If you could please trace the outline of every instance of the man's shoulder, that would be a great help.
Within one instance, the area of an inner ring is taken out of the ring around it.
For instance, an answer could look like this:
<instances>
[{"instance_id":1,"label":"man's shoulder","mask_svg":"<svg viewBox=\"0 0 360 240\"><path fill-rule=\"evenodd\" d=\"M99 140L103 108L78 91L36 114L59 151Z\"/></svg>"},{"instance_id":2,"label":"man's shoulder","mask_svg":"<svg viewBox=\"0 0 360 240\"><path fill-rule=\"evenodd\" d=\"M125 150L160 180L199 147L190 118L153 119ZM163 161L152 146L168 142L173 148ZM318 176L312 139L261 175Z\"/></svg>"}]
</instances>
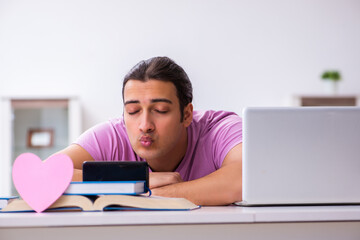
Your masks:
<instances>
[{"instance_id":1,"label":"man's shoulder","mask_svg":"<svg viewBox=\"0 0 360 240\"><path fill-rule=\"evenodd\" d=\"M125 126L122 118L121 117L119 118L112 118L102 122L98 123L88 130L89 131L99 134L104 133L109 134L107 133L115 132L119 133L125 131Z\"/></svg>"},{"instance_id":2,"label":"man's shoulder","mask_svg":"<svg viewBox=\"0 0 360 240\"><path fill-rule=\"evenodd\" d=\"M241 119L235 112L225 111L205 110L207 111L194 111L193 116L193 123L196 124L208 124L221 122L222 120L227 119L234 121L240 121L241 123Z\"/></svg>"},{"instance_id":3,"label":"man's shoulder","mask_svg":"<svg viewBox=\"0 0 360 240\"><path fill-rule=\"evenodd\" d=\"M124 121L122 117L118 117L116 118L112 118L107 121L107 123L111 124L113 126L119 126L123 127L125 126Z\"/></svg>"},{"instance_id":4,"label":"man's shoulder","mask_svg":"<svg viewBox=\"0 0 360 240\"><path fill-rule=\"evenodd\" d=\"M192 124L190 126L190 130L194 135L215 134L219 132L226 131L229 129L242 129L242 120L236 113L227 111L219 111L209 110L207 111L194 111Z\"/></svg>"}]
</instances>

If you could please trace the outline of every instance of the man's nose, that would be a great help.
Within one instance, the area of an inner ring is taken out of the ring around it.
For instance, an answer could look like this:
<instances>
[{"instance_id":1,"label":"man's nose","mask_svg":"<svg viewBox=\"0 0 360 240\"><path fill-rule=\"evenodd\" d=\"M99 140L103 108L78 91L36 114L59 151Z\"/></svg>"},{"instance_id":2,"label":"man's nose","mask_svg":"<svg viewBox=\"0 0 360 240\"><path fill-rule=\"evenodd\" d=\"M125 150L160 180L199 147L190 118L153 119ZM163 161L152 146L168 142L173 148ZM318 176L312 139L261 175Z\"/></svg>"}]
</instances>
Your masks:
<instances>
[{"instance_id":1,"label":"man's nose","mask_svg":"<svg viewBox=\"0 0 360 240\"><path fill-rule=\"evenodd\" d=\"M139 126L139 130L145 133L148 133L154 131L155 127L154 123L153 122L149 113L143 113L141 118Z\"/></svg>"}]
</instances>

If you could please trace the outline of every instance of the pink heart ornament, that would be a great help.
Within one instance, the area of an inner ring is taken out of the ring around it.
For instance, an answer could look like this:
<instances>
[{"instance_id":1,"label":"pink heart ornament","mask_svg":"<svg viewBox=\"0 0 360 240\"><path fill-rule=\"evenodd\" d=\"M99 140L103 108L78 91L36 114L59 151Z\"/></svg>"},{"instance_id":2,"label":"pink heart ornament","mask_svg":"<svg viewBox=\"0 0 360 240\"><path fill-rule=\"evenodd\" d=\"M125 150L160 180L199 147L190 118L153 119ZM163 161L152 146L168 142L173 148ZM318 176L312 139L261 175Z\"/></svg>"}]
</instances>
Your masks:
<instances>
[{"instance_id":1,"label":"pink heart ornament","mask_svg":"<svg viewBox=\"0 0 360 240\"><path fill-rule=\"evenodd\" d=\"M73 162L67 155L61 154L54 155L50 157L45 161L41 161L39 157L31 153L23 153L17 157L13 165L12 176L15 187L22 198L32 209L39 213L45 210L57 200L64 192L68 187L71 181L73 174Z\"/></svg>"}]
</instances>

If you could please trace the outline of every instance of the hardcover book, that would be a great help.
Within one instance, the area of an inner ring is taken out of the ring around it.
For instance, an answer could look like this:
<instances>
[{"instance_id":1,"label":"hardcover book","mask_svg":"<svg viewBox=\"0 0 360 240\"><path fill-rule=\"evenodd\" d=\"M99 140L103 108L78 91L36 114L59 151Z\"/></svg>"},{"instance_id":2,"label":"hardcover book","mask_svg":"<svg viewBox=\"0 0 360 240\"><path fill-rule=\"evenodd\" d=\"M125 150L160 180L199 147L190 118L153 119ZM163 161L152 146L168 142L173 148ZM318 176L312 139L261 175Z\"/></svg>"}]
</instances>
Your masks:
<instances>
[{"instance_id":1,"label":"hardcover book","mask_svg":"<svg viewBox=\"0 0 360 240\"><path fill-rule=\"evenodd\" d=\"M119 195L123 194L132 195L137 195L148 192L145 181L88 181L86 182L71 182L69 186L64 193L66 195Z\"/></svg>"}]
</instances>

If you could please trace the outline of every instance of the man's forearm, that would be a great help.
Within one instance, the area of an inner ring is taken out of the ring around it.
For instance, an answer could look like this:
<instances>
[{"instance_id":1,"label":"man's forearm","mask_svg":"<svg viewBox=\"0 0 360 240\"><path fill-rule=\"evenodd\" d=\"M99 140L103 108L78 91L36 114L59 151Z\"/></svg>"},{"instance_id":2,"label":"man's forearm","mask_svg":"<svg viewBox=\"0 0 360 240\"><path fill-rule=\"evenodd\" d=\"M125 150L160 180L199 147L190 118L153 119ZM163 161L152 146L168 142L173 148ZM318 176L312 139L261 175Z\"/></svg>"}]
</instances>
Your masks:
<instances>
[{"instance_id":1,"label":"man's forearm","mask_svg":"<svg viewBox=\"0 0 360 240\"><path fill-rule=\"evenodd\" d=\"M82 173L83 171L79 169L74 169L72 180L72 181L77 182L79 182L83 181L83 177Z\"/></svg>"},{"instance_id":2,"label":"man's forearm","mask_svg":"<svg viewBox=\"0 0 360 240\"><path fill-rule=\"evenodd\" d=\"M202 178L191 181L178 183L153 189L153 194L156 195L168 197L183 197L199 205L225 205L230 204L236 201L240 201L242 196L241 162L223 167L216 171Z\"/></svg>"}]
</instances>

